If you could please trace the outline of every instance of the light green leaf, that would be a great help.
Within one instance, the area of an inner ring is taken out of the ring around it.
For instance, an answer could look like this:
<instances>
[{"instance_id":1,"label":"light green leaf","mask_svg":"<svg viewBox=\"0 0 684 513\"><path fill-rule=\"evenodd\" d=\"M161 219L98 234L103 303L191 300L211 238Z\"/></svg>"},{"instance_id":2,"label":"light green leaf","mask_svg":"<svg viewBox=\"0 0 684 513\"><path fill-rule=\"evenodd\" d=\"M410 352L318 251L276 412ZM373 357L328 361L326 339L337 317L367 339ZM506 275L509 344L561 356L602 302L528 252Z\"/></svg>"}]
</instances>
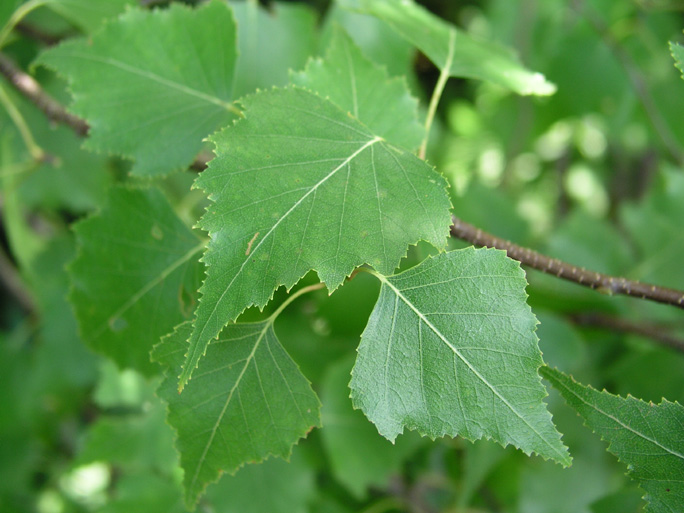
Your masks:
<instances>
[{"instance_id":1,"label":"light green leaf","mask_svg":"<svg viewBox=\"0 0 684 513\"><path fill-rule=\"evenodd\" d=\"M672 42L669 43L670 51L672 56L675 61L675 65L682 75L682 78L684 78L684 46L678 43Z\"/></svg>"},{"instance_id":2,"label":"light green leaf","mask_svg":"<svg viewBox=\"0 0 684 513\"><path fill-rule=\"evenodd\" d=\"M85 147L102 152L114 152L136 160L132 174L144 176L158 175L189 166L202 147L202 139L232 118L237 111L231 103L233 74L236 57L235 27L231 12L226 3L215 0L194 10L175 2L168 10L145 11L132 9L88 39L68 41L41 54L37 62L54 69L69 80L74 99L71 111L87 120L91 128Z\"/></svg>"},{"instance_id":3,"label":"light green leaf","mask_svg":"<svg viewBox=\"0 0 684 513\"><path fill-rule=\"evenodd\" d=\"M379 435L377 431L358 410L354 410L350 401L348 384L353 363L352 359L346 358L330 368L322 385L322 415L323 427L321 435L333 475L360 501L366 498L368 488L373 485L380 487L387 486L390 476L399 473L402 464L418 447L422 441L418 435L403 437L394 445Z\"/></svg>"},{"instance_id":4,"label":"light green leaf","mask_svg":"<svg viewBox=\"0 0 684 513\"><path fill-rule=\"evenodd\" d=\"M648 512L671 512L684 510L684 441L682 434L684 427L684 408L678 403L673 403L663 399L660 404L647 403L630 396L624 398L577 383L570 376L546 366L539 371L561 394L572 408L584 418L586 425L610 444L608 450L628 466L628 474L647 492Z\"/></svg>"},{"instance_id":5,"label":"light green leaf","mask_svg":"<svg viewBox=\"0 0 684 513\"><path fill-rule=\"evenodd\" d=\"M234 97L237 98L261 88L267 88L273 86L286 86L289 80L289 70L302 68L309 57L315 53L317 28L314 13L308 6L301 4L290 4L273 2L267 11L255 1L231 2L238 29L238 58L236 66L234 89Z\"/></svg>"},{"instance_id":6,"label":"light green leaf","mask_svg":"<svg viewBox=\"0 0 684 513\"><path fill-rule=\"evenodd\" d=\"M334 31L325 60L315 59L310 61L304 71L292 75L292 82L316 92L325 97L363 123L374 133L394 144L413 150L419 146L425 131L417 121L417 100L410 96L404 78L395 78L390 80L385 70L368 61L348 36L338 26Z\"/></svg>"},{"instance_id":7,"label":"light green leaf","mask_svg":"<svg viewBox=\"0 0 684 513\"><path fill-rule=\"evenodd\" d=\"M154 349L152 358L169 368L158 393L168 404L168 421L178 433L177 446L181 455L181 465L185 472L184 481L186 504L192 507L208 483L216 481L223 471L232 474L244 464L259 462L272 455L288 458L295 443L313 428L320 425L319 412L320 404L309 383L282 347L274 332L271 319L262 322L227 326L217 341L212 342L193 379L186 387L182 394L178 394L176 377L180 371L192 327L190 322L183 323Z\"/></svg>"},{"instance_id":8,"label":"light green leaf","mask_svg":"<svg viewBox=\"0 0 684 513\"><path fill-rule=\"evenodd\" d=\"M112 18L124 12L127 6L132 6L136 4L136 0L48 0L46 5L51 9L83 30L87 33L93 32L99 28L105 20Z\"/></svg>"},{"instance_id":9,"label":"light green leaf","mask_svg":"<svg viewBox=\"0 0 684 513\"><path fill-rule=\"evenodd\" d=\"M386 438L393 440L407 427L430 437L461 436L467 439L491 438L503 445L512 444L528 454L533 452L568 466L570 458L542 400L547 394L536 371L543 363L534 332L537 322L526 302L524 273L517 262L508 259L503 251L469 248L438 255L401 274L389 277L375 275L383 282L379 298L363 334L350 384L354 406L360 408Z\"/></svg>"},{"instance_id":10,"label":"light green leaf","mask_svg":"<svg viewBox=\"0 0 684 513\"><path fill-rule=\"evenodd\" d=\"M312 268L332 292L358 266L367 263L387 275L395 269L411 244L423 239L440 248L444 248L451 219L444 179L429 166L413 155L392 146L333 104L310 92L296 88L270 90L244 98L245 119L211 137L217 156L195 182L214 200L198 225L210 233L211 239L203 260L208 266L188 356L181 378L181 386L187 381L209 342L228 323L234 321L245 308L252 305L264 306L279 285L290 288Z\"/></svg>"},{"instance_id":11,"label":"light green leaf","mask_svg":"<svg viewBox=\"0 0 684 513\"><path fill-rule=\"evenodd\" d=\"M539 73L532 72L525 68L509 50L493 42L477 39L461 31L410 0L362 0L361 5L368 12L387 22L390 26L419 49L441 70L448 70L450 76L472 78L488 81L500 85L520 94L549 95L554 93L556 88Z\"/></svg>"},{"instance_id":12,"label":"light green leaf","mask_svg":"<svg viewBox=\"0 0 684 513\"><path fill-rule=\"evenodd\" d=\"M156 189L140 190L117 187L111 189L107 203L100 213L78 223L75 227L79 248L77 256L69 268L72 286L70 300L75 309L82 337L87 345L112 359L121 367L132 367L149 376L159 369L149 361L149 351L156 342L191 314L194 308L193 297L200 279L201 267L197 260L204 244L180 221L163 195Z\"/></svg>"}]
</instances>

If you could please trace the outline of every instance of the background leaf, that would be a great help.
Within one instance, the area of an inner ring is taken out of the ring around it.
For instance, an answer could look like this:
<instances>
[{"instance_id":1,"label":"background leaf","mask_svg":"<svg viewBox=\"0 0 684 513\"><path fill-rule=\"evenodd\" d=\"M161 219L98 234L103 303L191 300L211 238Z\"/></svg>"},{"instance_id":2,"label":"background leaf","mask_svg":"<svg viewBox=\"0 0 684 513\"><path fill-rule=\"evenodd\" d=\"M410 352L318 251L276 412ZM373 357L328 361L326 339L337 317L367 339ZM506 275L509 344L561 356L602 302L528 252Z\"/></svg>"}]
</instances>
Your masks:
<instances>
[{"instance_id":1,"label":"background leaf","mask_svg":"<svg viewBox=\"0 0 684 513\"><path fill-rule=\"evenodd\" d=\"M584 419L586 425L610 443L608 450L628 466L628 473L647 493L645 499L650 503L646 511L659 512L681 511L684 507L684 443L682 439L682 427L684 423L684 409L681 405L664 400L659 404L647 403L633 397L624 398L577 383L570 376L545 366L540 372L561 394L565 399Z\"/></svg>"},{"instance_id":2,"label":"background leaf","mask_svg":"<svg viewBox=\"0 0 684 513\"><path fill-rule=\"evenodd\" d=\"M292 74L292 82L316 92L325 97L363 123L374 133L390 142L411 150L416 149L420 144L424 131L417 121L417 100L409 95L405 80L398 78L390 79L384 69L378 67L366 59L347 34L337 27L333 34L324 60L316 59L310 61L304 71Z\"/></svg>"},{"instance_id":3,"label":"background leaf","mask_svg":"<svg viewBox=\"0 0 684 513\"><path fill-rule=\"evenodd\" d=\"M100 213L78 223L75 227L79 249L76 257L69 269L72 286L70 300L74 307L79 324L82 337L87 345L114 360L121 367L132 367L148 376L158 370L149 360L149 352L154 344L193 311L192 299L201 275L201 266L198 262L199 254L204 245L178 218L164 196L156 189L134 189L123 187L111 188L107 204Z\"/></svg>"},{"instance_id":4,"label":"background leaf","mask_svg":"<svg viewBox=\"0 0 684 513\"><path fill-rule=\"evenodd\" d=\"M470 248L438 255L400 274L386 278L378 275L383 284L378 301L362 337L350 385L354 406L361 409L387 439L394 440L406 427L431 437L461 436L467 439L492 438L503 445L512 444L527 453L534 452L568 466L571 460L543 402L546 392L537 373L542 360L534 332L537 321L526 302L524 274L518 263L508 259L503 251Z\"/></svg>"},{"instance_id":5,"label":"background leaf","mask_svg":"<svg viewBox=\"0 0 684 513\"><path fill-rule=\"evenodd\" d=\"M410 0L362 0L361 5L367 12L382 19L425 54L440 70L447 69L450 76L472 78L488 81L500 85L520 94L548 95L555 93L555 86L546 80L543 75L527 70L509 50L492 42L474 38L441 19Z\"/></svg>"},{"instance_id":6,"label":"background leaf","mask_svg":"<svg viewBox=\"0 0 684 513\"><path fill-rule=\"evenodd\" d=\"M96 151L117 153L136 160L132 174L144 176L160 175L189 166L202 147L202 139L219 127L226 124L237 111L231 104L233 75L236 57L235 27L231 11L225 2L212 1L194 10L175 2L168 10L146 11L131 9L87 40L70 40L44 52L36 61L53 69L68 78L74 99L71 111L87 120L91 128L85 147Z\"/></svg>"},{"instance_id":7,"label":"background leaf","mask_svg":"<svg viewBox=\"0 0 684 513\"><path fill-rule=\"evenodd\" d=\"M449 203L442 178L423 161L390 145L333 104L310 92L295 87L264 92L244 98L245 119L213 136L216 157L195 183L205 190L213 202L199 224L212 237L203 259L208 267L187 360L180 383L186 382L211 338L250 305L264 306L279 285L291 287L310 270L314 269L332 292L357 266L367 263L387 275L396 268L409 245L423 239L438 247L443 247L450 220Z\"/></svg>"},{"instance_id":8,"label":"background leaf","mask_svg":"<svg viewBox=\"0 0 684 513\"><path fill-rule=\"evenodd\" d=\"M177 446L181 455L181 465L185 472L184 483L187 506L193 505L208 483L215 481L223 471L232 474L244 464L260 462L272 455L289 458L293 445L312 428L320 425L319 412L320 404L310 385L278 341L270 319L259 323L229 325L222 333L218 340L211 343L193 380L187 385L182 394L178 394L176 377L180 371L192 327L190 322L183 323L154 349L153 358L167 368L166 377L159 390L159 394L168 404L168 421L178 433Z\"/></svg>"}]
</instances>

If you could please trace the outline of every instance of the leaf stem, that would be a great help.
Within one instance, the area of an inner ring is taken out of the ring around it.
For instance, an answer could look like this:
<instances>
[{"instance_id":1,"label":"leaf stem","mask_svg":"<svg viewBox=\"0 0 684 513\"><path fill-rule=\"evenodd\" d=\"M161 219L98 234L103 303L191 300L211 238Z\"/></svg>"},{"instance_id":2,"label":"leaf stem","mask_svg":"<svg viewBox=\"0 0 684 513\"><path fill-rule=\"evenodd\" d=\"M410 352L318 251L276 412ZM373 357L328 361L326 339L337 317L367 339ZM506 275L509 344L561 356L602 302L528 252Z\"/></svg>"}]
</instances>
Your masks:
<instances>
[{"instance_id":1,"label":"leaf stem","mask_svg":"<svg viewBox=\"0 0 684 513\"><path fill-rule=\"evenodd\" d=\"M8 36L19 22L32 11L39 7L49 3L52 0L30 0L17 8L4 26L0 31L0 48L2 48Z\"/></svg>"},{"instance_id":2,"label":"leaf stem","mask_svg":"<svg viewBox=\"0 0 684 513\"><path fill-rule=\"evenodd\" d=\"M292 294L269 316L268 321L272 324L275 320L283 311L288 306L300 296L310 292L324 288L325 284L321 282L315 284L304 287L298 290Z\"/></svg>"},{"instance_id":3,"label":"leaf stem","mask_svg":"<svg viewBox=\"0 0 684 513\"><path fill-rule=\"evenodd\" d=\"M23 116L7 93L4 87L0 83L0 102L3 106L18 130L24 143L34 160L40 162L44 161L46 157L46 153L42 149L36 142Z\"/></svg>"},{"instance_id":4,"label":"leaf stem","mask_svg":"<svg viewBox=\"0 0 684 513\"><path fill-rule=\"evenodd\" d=\"M418 153L418 158L425 159L431 126L433 122L440 99L450 74L450 69L454 55L456 33L454 29L450 29L449 36L449 42L447 59L440 72L440 75L433 91L425 121L425 134Z\"/></svg>"},{"instance_id":5,"label":"leaf stem","mask_svg":"<svg viewBox=\"0 0 684 513\"><path fill-rule=\"evenodd\" d=\"M676 290L604 274L573 265L547 256L497 237L463 221L455 216L452 216L451 236L455 237L477 245L498 249L506 251L509 257L523 264L543 272L605 293L609 295L624 295L666 304L684 309L684 291Z\"/></svg>"}]
</instances>

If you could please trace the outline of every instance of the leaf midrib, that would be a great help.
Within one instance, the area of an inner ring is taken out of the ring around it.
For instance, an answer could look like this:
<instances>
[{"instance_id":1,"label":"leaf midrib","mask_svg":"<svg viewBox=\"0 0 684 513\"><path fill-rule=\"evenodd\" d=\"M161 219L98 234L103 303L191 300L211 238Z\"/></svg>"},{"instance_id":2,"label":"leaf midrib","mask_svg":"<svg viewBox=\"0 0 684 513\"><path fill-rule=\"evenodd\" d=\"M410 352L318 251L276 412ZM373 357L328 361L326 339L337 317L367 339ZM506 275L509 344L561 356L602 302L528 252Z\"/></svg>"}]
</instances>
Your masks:
<instances>
[{"instance_id":1,"label":"leaf midrib","mask_svg":"<svg viewBox=\"0 0 684 513\"><path fill-rule=\"evenodd\" d=\"M372 272L383 284L388 286L419 318L422 322L426 324L454 353L471 371L476 376L498 397L501 402L505 405L524 423L549 447L560 457L560 461L567 461L567 454L561 452L550 442L518 412L516 408L504 397L500 393L469 361L423 314L411 301L402 294L400 290L396 287L385 277L376 272Z\"/></svg>"}]
</instances>

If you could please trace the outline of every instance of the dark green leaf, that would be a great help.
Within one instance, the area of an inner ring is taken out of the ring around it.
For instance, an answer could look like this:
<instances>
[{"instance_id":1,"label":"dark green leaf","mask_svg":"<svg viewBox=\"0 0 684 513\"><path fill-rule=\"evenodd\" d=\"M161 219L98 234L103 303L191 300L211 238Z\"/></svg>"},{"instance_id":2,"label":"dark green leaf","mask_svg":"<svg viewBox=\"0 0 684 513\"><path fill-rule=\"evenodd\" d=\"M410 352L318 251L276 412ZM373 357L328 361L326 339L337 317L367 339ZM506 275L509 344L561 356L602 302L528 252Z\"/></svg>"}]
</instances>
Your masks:
<instances>
[{"instance_id":1,"label":"dark green leaf","mask_svg":"<svg viewBox=\"0 0 684 513\"><path fill-rule=\"evenodd\" d=\"M177 390L177 378L188 346L187 341L192 329L191 322L183 323L154 349L153 358L168 368L158 394L168 403L168 420L178 433L177 446L181 455L181 465L185 472L184 480L186 503L190 506L194 504L208 483L215 481L223 471L232 474L244 464L259 462L272 455L288 458L294 444L312 428L320 425L319 414L320 404L309 383L277 340L271 319L259 323L230 325L223 331L218 340L212 342L194 377L180 395Z\"/></svg>"},{"instance_id":2,"label":"dark green leaf","mask_svg":"<svg viewBox=\"0 0 684 513\"><path fill-rule=\"evenodd\" d=\"M77 224L75 228L79 247L78 255L69 268L72 285L70 299L75 309L82 337L87 345L112 359L121 367L132 367L148 376L158 369L149 361L149 352L158 339L172 330L174 326L188 317L194 308L191 298L196 289L201 271L198 259L204 244L180 221L163 195L156 189L145 190L117 187L110 190L108 202L101 212Z\"/></svg>"},{"instance_id":3,"label":"dark green leaf","mask_svg":"<svg viewBox=\"0 0 684 513\"><path fill-rule=\"evenodd\" d=\"M684 510L684 442L682 435L684 424L684 408L679 404L663 399L660 404L648 403L630 396L624 398L577 383L570 376L545 366L540 371L562 395L566 400L584 419L586 425L610 444L608 450L619 458L628 468L628 473L647 493L645 498L649 504L646 511L657 512L674 512Z\"/></svg>"}]
</instances>

